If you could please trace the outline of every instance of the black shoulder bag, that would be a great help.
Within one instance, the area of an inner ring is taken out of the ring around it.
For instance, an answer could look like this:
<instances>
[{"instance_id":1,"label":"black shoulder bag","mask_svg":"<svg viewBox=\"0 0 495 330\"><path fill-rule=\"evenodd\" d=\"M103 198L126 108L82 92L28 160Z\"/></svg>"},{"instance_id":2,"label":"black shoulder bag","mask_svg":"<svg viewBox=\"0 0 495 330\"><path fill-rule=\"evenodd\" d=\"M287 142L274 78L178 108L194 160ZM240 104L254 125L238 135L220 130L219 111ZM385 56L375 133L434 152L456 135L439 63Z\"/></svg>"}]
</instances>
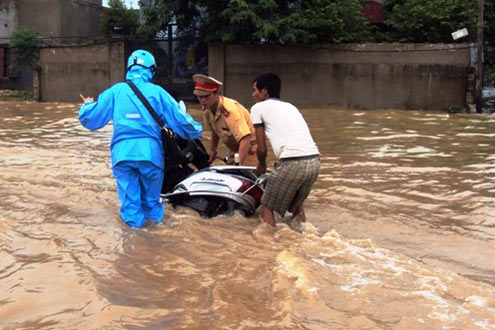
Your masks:
<instances>
[{"instance_id":1,"label":"black shoulder bag","mask_svg":"<svg viewBox=\"0 0 495 330\"><path fill-rule=\"evenodd\" d=\"M193 171L187 165L187 161L181 151L177 143L174 132L166 127L164 122L157 114L151 105L138 88L130 81L126 81L126 82L138 97L161 128L161 136L164 149L165 167L165 179L162 188L162 193L164 193L172 190L173 188L184 176Z\"/></svg>"}]
</instances>

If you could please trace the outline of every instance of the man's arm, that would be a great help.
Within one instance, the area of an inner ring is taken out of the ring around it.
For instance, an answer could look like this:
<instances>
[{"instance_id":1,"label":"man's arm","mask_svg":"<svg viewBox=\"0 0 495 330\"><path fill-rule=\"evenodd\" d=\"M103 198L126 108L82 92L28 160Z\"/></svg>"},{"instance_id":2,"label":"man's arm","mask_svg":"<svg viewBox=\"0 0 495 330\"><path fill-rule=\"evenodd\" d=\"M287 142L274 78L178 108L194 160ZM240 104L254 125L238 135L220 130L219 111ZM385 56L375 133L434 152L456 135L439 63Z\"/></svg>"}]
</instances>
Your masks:
<instances>
[{"instance_id":1,"label":"man's arm","mask_svg":"<svg viewBox=\"0 0 495 330\"><path fill-rule=\"evenodd\" d=\"M81 95L84 101L79 110L78 114L80 123L86 128L93 131L101 128L105 126L112 118L115 104L114 105L113 88L113 87L106 90L99 95L96 103L92 97L85 97Z\"/></svg>"},{"instance_id":2,"label":"man's arm","mask_svg":"<svg viewBox=\"0 0 495 330\"><path fill-rule=\"evenodd\" d=\"M256 124L254 125L255 129L255 133L257 144L257 153L258 163L256 171L259 175L266 172L266 161L267 153L265 133L263 124Z\"/></svg>"},{"instance_id":3,"label":"man's arm","mask_svg":"<svg viewBox=\"0 0 495 330\"><path fill-rule=\"evenodd\" d=\"M188 139L196 139L200 137L203 132L201 123L196 121L190 114L182 110L176 100L167 93L163 88L159 87L158 89L158 95L153 94L154 98L149 100L154 109L164 122L165 122L166 126L178 134L181 138ZM155 93L155 89L151 89L153 84L148 84L148 87L143 87L142 93L146 95L145 88Z\"/></svg>"},{"instance_id":4,"label":"man's arm","mask_svg":"<svg viewBox=\"0 0 495 330\"><path fill-rule=\"evenodd\" d=\"M211 136L210 144L209 163L211 164L216 158L217 154L217 150L219 141L219 137L214 130L211 130L212 135Z\"/></svg>"},{"instance_id":5,"label":"man's arm","mask_svg":"<svg viewBox=\"0 0 495 330\"><path fill-rule=\"evenodd\" d=\"M247 135L240 140L239 145L238 151L239 157L239 163L241 166L244 165L244 162L247 157L248 153L250 149L250 136L252 135Z\"/></svg>"}]
</instances>

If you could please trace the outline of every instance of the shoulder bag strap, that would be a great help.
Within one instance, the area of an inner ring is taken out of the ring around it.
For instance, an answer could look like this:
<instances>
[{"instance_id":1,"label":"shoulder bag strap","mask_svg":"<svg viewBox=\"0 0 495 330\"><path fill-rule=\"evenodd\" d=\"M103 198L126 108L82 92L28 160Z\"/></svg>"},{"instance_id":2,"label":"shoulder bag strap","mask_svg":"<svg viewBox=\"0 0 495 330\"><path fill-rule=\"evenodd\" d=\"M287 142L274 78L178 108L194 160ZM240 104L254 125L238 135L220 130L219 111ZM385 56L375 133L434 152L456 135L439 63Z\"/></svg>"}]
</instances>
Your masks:
<instances>
[{"instance_id":1,"label":"shoulder bag strap","mask_svg":"<svg viewBox=\"0 0 495 330\"><path fill-rule=\"evenodd\" d=\"M135 85L134 83L130 81L126 81L126 82L138 97L161 128L163 130L167 133L170 134L170 132L165 125L164 121L159 117L149 102Z\"/></svg>"}]
</instances>

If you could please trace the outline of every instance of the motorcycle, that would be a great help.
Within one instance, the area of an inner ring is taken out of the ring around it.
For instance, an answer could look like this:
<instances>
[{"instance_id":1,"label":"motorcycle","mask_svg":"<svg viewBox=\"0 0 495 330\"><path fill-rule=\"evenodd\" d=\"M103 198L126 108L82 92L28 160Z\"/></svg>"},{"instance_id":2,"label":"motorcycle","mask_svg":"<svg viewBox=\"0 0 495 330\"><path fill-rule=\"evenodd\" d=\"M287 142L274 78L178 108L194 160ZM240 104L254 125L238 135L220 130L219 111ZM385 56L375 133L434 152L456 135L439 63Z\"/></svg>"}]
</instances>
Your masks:
<instances>
[{"instance_id":1,"label":"motorcycle","mask_svg":"<svg viewBox=\"0 0 495 330\"><path fill-rule=\"evenodd\" d=\"M165 177L161 195L162 202L169 203L174 207L183 206L196 210L201 216L209 218L224 214L231 215L237 211L243 212L245 216L252 216L260 205L266 175L257 176L254 166L223 165L219 166L210 166L208 153L199 139L193 140L185 140L175 135L183 159L176 164L166 164Z\"/></svg>"}]
</instances>

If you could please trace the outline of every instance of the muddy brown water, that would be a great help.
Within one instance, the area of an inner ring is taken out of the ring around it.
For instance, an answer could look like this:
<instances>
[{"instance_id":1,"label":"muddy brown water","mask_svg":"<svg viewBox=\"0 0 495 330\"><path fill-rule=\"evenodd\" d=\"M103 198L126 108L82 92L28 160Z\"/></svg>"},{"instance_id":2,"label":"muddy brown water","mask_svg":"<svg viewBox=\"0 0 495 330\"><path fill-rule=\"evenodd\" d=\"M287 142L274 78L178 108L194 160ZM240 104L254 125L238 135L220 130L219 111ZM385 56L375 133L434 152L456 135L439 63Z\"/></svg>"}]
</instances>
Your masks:
<instances>
[{"instance_id":1,"label":"muddy brown water","mask_svg":"<svg viewBox=\"0 0 495 330\"><path fill-rule=\"evenodd\" d=\"M322 172L306 204L308 223L301 234L292 230L281 220L274 230L260 223L258 215L247 219L240 215L203 219L190 209L166 207L165 223L137 230L126 227L119 218L119 203L110 165L109 146L112 127L90 133L76 120L79 104L0 102L0 329L495 329L495 145L495 118L491 115L450 115L445 113L383 110L366 111L325 108L302 110L322 154ZM190 104L190 113L200 118L198 107Z\"/></svg>"}]
</instances>

